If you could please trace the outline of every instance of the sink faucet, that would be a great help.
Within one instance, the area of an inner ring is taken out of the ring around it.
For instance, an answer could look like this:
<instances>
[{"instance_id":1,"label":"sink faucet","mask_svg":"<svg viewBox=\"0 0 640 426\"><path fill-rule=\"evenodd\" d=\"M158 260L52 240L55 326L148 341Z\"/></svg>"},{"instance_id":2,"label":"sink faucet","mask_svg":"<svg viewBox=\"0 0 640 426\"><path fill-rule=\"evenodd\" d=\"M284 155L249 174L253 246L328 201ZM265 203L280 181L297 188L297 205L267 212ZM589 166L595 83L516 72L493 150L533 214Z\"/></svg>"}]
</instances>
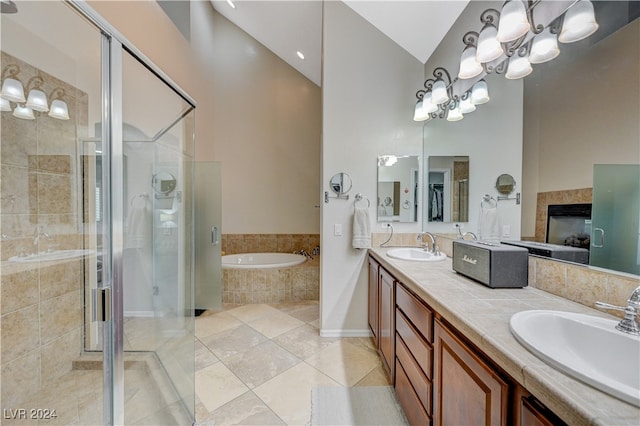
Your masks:
<instances>
[{"instance_id":1,"label":"sink faucet","mask_svg":"<svg viewBox=\"0 0 640 426\"><path fill-rule=\"evenodd\" d=\"M462 234L461 239L463 239L464 240L467 235L471 236L472 240L477 240L477 235L474 233L470 231L466 231L468 232L464 232L464 234Z\"/></svg>"},{"instance_id":2,"label":"sink faucet","mask_svg":"<svg viewBox=\"0 0 640 426\"><path fill-rule=\"evenodd\" d=\"M44 231L42 227L36 227L33 236L33 241L34 253L38 253L38 245L41 237L45 237L48 243L52 242L51 241L51 237L48 233Z\"/></svg>"},{"instance_id":3,"label":"sink faucet","mask_svg":"<svg viewBox=\"0 0 640 426\"><path fill-rule=\"evenodd\" d=\"M627 306L625 307L613 305L597 301L594 305L599 308L621 311L625 313L624 317L615 328L620 331L630 334L636 335L640 335L640 323L638 319L640 312L640 285L632 293L627 302Z\"/></svg>"},{"instance_id":4,"label":"sink faucet","mask_svg":"<svg viewBox=\"0 0 640 426\"><path fill-rule=\"evenodd\" d=\"M431 232L425 231L426 232L422 232L417 235L417 240L422 241L424 235L428 236L430 238L432 246L432 250L431 251L434 255L438 256L440 255L440 251L438 246L436 243L436 238ZM424 247L425 251L429 251L428 248L428 243L425 243Z\"/></svg>"}]
</instances>

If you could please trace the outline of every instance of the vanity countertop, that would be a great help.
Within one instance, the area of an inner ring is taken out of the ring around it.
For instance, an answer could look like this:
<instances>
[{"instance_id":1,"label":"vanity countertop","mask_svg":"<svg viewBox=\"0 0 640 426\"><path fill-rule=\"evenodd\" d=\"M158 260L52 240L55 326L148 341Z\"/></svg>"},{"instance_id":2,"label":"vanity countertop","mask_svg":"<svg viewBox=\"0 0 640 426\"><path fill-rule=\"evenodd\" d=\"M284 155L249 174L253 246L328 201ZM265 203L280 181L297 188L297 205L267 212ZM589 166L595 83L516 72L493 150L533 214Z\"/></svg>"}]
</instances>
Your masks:
<instances>
[{"instance_id":1,"label":"vanity countertop","mask_svg":"<svg viewBox=\"0 0 640 426\"><path fill-rule=\"evenodd\" d=\"M440 262L421 263L395 259L386 256L387 248L374 247L368 252L400 281L416 293L448 322L455 327L508 374L566 422L571 425L640 425L640 409L606 394L569 376L550 366L524 348L512 335L509 326L511 316L520 311L540 309L582 313L608 318L616 318L599 311L531 287L512 289L492 289L453 272L450 258Z\"/></svg>"}]
</instances>

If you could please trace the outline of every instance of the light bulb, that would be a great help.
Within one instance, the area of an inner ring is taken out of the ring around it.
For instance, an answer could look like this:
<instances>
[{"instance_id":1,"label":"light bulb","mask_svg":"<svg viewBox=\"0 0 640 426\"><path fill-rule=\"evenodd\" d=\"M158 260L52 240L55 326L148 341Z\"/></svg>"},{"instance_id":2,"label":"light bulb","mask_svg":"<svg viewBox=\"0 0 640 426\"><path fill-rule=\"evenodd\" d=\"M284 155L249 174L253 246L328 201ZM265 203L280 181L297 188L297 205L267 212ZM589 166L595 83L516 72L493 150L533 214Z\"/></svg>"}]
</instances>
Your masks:
<instances>
[{"instance_id":1,"label":"light bulb","mask_svg":"<svg viewBox=\"0 0 640 426\"><path fill-rule=\"evenodd\" d=\"M460 112L464 114L472 112L476 110L476 106L472 103L470 94L465 99L461 100L460 105Z\"/></svg>"},{"instance_id":2,"label":"light bulb","mask_svg":"<svg viewBox=\"0 0 640 426\"><path fill-rule=\"evenodd\" d=\"M471 99L472 104L477 105L487 103L490 99L487 84L485 80L480 80L474 84L472 88Z\"/></svg>"},{"instance_id":3,"label":"light bulb","mask_svg":"<svg viewBox=\"0 0 640 426\"><path fill-rule=\"evenodd\" d=\"M50 117L63 120L69 120L68 108L66 102L58 99L56 100L52 101L49 113L48 114Z\"/></svg>"},{"instance_id":4,"label":"light bulb","mask_svg":"<svg viewBox=\"0 0 640 426\"><path fill-rule=\"evenodd\" d=\"M32 89L29 93L27 98L26 105L28 107L35 111L46 112L50 111L48 106L46 94L40 90L36 89Z\"/></svg>"},{"instance_id":5,"label":"light bulb","mask_svg":"<svg viewBox=\"0 0 640 426\"><path fill-rule=\"evenodd\" d=\"M548 26L543 32L536 36L533 40L529 58L529 63L536 64L543 63L551 60L558 56L560 52L558 46L556 34L552 34Z\"/></svg>"},{"instance_id":6,"label":"light bulb","mask_svg":"<svg viewBox=\"0 0 640 426\"><path fill-rule=\"evenodd\" d=\"M35 119L35 117L33 111L29 108L25 106L23 106L17 105L15 109L14 108L13 116L23 119L31 120Z\"/></svg>"},{"instance_id":7,"label":"light bulb","mask_svg":"<svg viewBox=\"0 0 640 426\"><path fill-rule=\"evenodd\" d=\"M449 109L447 117L447 121L459 121L463 119L463 115L460 109L460 105L456 103L456 105L453 109Z\"/></svg>"},{"instance_id":8,"label":"light bulb","mask_svg":"<svg viewBox=\"0 0 640 426\"><path fill-rule=\"evenodd\" d=\"M432 88L432 93L431 104L438 105L447 102L449 99L445 82L441 79L437 79Z\"/></svg>"},{"instance_id":9,"label":"light bulb","mask_svg":"<svg viewBox=\"0 0 640 426\"><path fill-rule=\"evenodd\" d=\"M6 78L2 85L1 96L6 99L13 102L20 103L24 103L25 101L24 91L22 83L18 80L11 78Z\"/></svg>"},{"instance_id":10,"label":"light bulb","mask_svg":"<svg viewBox=\"0 0 640 426\"><path fill-rule=\"evenodd\" d=\"M461 56L460 67L458 75L459 79L467 79L472 78L480 74L484 70L481 64L477 62L476 57L477 50L475 46L470 45L466 47L463 51Z\"/></svg>"},{"instance_id":11,"label":"light bulb","mask_svg":"<svg viewBox=\"0 0 640 426\"><path fill-rule=\"evenodd\" d=\"M504 52L500 43L497 39L497 30L495 26L491 24L486 24L481 31L478 40L476 59L477 63L485 63L490 62L500 57Z\"/></svg>"},{"instance_id":12,"label":"light bulb","mask_svg":"<svg viewBox=\"0 0 640 426\"><path fill-rule=\"evenodd\" d=\"M416 104L414 111L414 115L413 120L416 121L423 121L427 119L428 115L424 113L423 108L423 100L419 100Z\"/></svg>"},{"instance_id":13,"label":"light bulb","mask_svg":"<svg viewBox=\"0 0 640 426\"><path fill-rule=\"evenodd\" d=\"M425 114L435 113L438 109L438 105L433 103L432 100L432 93L433 92L430 91L426 92L423 98L423 103L422 107Z\"/></svg>"},{"instance_id":14,"label":"light bulb","mask_svg":"<svg viewBox=\"0 0 640 426\"><path fill-rule=\"evenodd\" d=\"M516 54L509 59L508 68L505 77L508 79L517 79L522 78L528 75L532 72L532 68L528 58Z\"/></svg>"}]
</instances>

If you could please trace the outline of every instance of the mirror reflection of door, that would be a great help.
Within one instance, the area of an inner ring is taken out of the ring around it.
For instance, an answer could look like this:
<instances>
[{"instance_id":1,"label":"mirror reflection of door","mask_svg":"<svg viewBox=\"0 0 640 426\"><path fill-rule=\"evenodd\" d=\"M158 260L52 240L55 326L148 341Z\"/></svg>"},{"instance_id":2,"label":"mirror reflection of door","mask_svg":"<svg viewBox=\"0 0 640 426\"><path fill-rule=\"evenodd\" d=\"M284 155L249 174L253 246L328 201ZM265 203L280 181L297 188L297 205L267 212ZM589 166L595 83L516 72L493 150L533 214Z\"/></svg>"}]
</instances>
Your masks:
<instances>
[{"instance_id":1,"label":"mirror reflection of door","mask_svg":"<svg viewBox=\"0 0 640 426\"><path fill-rule=\"evenodd\" d=\"M469 214L469 156L430 156L428 162L427 183L425 191L426 204L424 211L426 222L467 222Z\"/></svg>"},{"instance_id":2,"label":"mirror reflection of door","mask_svg":"<svg viewBox=\"0 0 640 426\"><path fill-rule=\"evenodd\" d=\"M413 222L417 221L419 181L419 156L406 156L384 155L378 157L378 183L377 206L377 222Z\"/></svg>"}]
</instances>

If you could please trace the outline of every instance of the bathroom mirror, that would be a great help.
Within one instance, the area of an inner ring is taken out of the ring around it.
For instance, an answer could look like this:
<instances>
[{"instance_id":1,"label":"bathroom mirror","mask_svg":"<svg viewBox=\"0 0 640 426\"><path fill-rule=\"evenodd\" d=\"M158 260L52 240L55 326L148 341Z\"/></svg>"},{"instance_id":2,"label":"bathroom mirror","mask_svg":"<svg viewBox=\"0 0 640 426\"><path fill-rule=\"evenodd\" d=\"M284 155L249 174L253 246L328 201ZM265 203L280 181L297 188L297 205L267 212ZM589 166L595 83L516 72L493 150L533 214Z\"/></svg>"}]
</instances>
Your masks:
<instances>
[{"instance_id":1,"label":"bathroom mirror","mask_svg":"<svg viewBox=\"0 0 640 426\"><path fill-rule=\"evenodd\" d=\"M425 190L424 199L427 200L424 212L426 222L468 222L469 218L469 156L430 156L428 160L427 183Z\"/></svg>"},{"instance_id":2,"label":"bathroom mirror","mask_svg":"<svg viewBox=\"0 0 640 426\"><path fill-rule=\"evenodd\" d=\"M501 174L496 181L495 188L500 194L504 195L508 195L513 192L516 185L515 179L511 175L507 174Z\"/></svg>"},{"instance_id":3,"label":"bathroom mirror","mask_svg":"<svg viewBox=\"0 0 640 426\"><path fill-rule=\"evenodd\" d=\"M383 155L378 157L377 200L377 222L416 222L418 215L419 181L419 156L410 156Z\"/></svg>"},{"instance_id":4,"label":"bathroom mirror","mask_svg":"<svg viewBox=\"0 0 640 426\"><path fill-rule=\"evenodd\" d=\"M330 180L330 186L331 190L339 196L345 194L349 192L352 186L352 181L350 177L347 173L342 172L340 173L334 174Z\"/></svg>"},{"instance_id":5,"label":"bathroom mirror","mask_svg":"<svg viewBox=\"0 0 640 426\"><path fill-rule=\"evenodd\" d=\"M163 195L167 195L174 191L176 187L176 179L171 173L167 172L160 172L153 175L152 180L152 186L156 194Z\"/></svg>"}]
</instances>

